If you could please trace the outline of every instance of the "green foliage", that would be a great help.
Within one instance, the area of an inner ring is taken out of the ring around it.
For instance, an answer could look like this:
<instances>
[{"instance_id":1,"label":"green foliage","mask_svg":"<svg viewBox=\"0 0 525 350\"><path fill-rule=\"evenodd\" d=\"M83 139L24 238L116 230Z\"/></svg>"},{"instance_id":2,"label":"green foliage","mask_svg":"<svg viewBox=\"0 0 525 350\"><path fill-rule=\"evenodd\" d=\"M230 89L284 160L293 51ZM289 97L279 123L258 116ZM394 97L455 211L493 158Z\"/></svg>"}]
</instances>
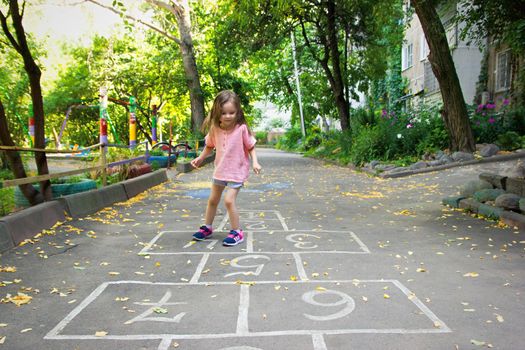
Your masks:
<instances>
[{"instance_id":1,"label":"green foliage","mask_svg":"<svg viewBox=\"0 0 525 350\"><path fill-rule=\"evenodd\" d=\"M50 180L51 183L54 184L64 184L68 183L69 184L78 183L82 181L85 177L83 176L68 176L70 177L59 178L55 178Z\"/></svg>"},{"instance_id":2,"label":"green foliage","mask_svg":"<svg viewBox=\"0 0 525 350\"><path fill-rule=\"evenodd\" d=\"M152 171L156 171L156 170L160 169L160 165L158 161L153 161L151 164Z\"/></svg>"},{"instance_id":3,"label":"green foliage","mask_svg":"<svg viewBox=\"0 0 525 350\"><path fill-rule=\"evenodd\" d=\"M1 188L0 191L0 216L5 216L9 214L13 211L15 207L14 196L14 187L11 187L7 188Z\"/></svg>"},{"instance_id":4,"label":"green foliage","mask_svg":"<svg viewBox=\"0 0 525 350\"><path fill-rule=\"evenodd\" d=\"M257 141L257 144L266 144L267 142L267 138L268 132L264 131L258 131L255 133L255 137Z\"/></svg>"},{"instance_id":5,"label":"green foliage","mask_svg":"<svg viewBox=\"0 0 525 350\"><path fill-rule=\"evenodd\" d=\"M284 137L281 137L277 143L276 147L282 149L289 150L296 149L299 145L300 140L302 139L302 132L300 126L295 126L287 130L283 136Z\"/></svg>"},{"instance_id":6,"label":"green foliage","mask_svg":"<svg viewBox=\"0 0 525 350\"><path fill-rule=\"evenodd\" d=\"M501 107L498 111L496 104L492 103L482 104L475 106L470 106L469 109L471 124L475 138L478 143L493 143L497 141L500 136L508 132L514 132L518 135L525 135L525 107L521 107L511 108L506 99L501 102Z\"/></svg>"},{"instance_id":7,"label":"green foliage","mask_svg":"<svg viewBox=\"0 0 525 350\"><path fill-rule=\"evenodd\" d=\"M357 165L361 165L372 160L388 160L403 166L414 161L424 154L446 148L448 137L439 113L439 106L428 106L423 104L416 108L399 114L385 111L378 113L366 108L360 108L352 111L352 130L348 132L337 131L324 134L314 130L309 130L307 138L304 144L299 144L292 142L292 135L296 135L298 140L301 134L299 128L288 130L284 139L279 144L289 149L305 150L308 155L332 159L344 164L351 162Z\"/></svg>"},{"instance_id":8,"label":"green foliage","mask_svg":"<svg viewBox=\"0 0 525 350\"><path fill-rule=\"evenodd\" d=\"M520 148L522 145L522 140L519 134L513 131L508 131L503 134L499 135L498 136L496 142L496 143L501 149L511 151Z\"/></svg>"}]
</instances>

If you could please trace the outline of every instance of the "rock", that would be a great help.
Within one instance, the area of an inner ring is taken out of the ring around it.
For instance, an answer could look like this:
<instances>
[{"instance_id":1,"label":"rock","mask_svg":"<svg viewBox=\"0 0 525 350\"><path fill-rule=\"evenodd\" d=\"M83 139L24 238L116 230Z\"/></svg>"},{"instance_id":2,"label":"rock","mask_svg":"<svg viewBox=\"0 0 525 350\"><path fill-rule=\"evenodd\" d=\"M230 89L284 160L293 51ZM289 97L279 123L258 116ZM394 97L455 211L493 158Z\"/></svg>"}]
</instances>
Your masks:
<instances>
[{"instance_id":1,"label":"rock","mask_svg":"<svg viewBox=\"0 0 525 350\"><path fill-rule=\"evenodd\" d=\"M479 179L482 180L486 181L493 185L495 188L506 189L506 183L507 177L489 173L482 173L480 174L479 175Z\"/></svg>"},{"instance_id":2,"label":"rock","mask_svg":"<svg viewBox=\"0 0 525 350\"><path fill-rule=\"evenodd\" d=\"M525 214L525 198L521 198L519 201L519 208L523 214L524 212Z\"/></svg>"},{"instance_id":3,"label":"rock","mask_svg":"<svg viewBox=\"0 0 525 350\"><path fill-rule=\"evenodd\" d=\"M428 165L431 166L438 166L443 164L445 163L441 160L435 160L428 162Z\"/></svg>"},{"instance_id":4,"label":"rock","mask_svg":"<svg viewBox=\"0 0 525 350\"><path fill-rule=\"evenodd\" d=\"M390 164L379 164L374 168L375 170L384 171L388 171L395 168L397 166Z\"/></svg>"},{"instance_id":5,"label":"rock","mask_svg":"<svg viewBox=\"0 0 525 350\"><path fill-rule=\"evenodd\" d=\"M489 183L485 181L481 180L472 180L464 184L460 189L460 194L465 197L472 197L474 193L479 191L483 189L492 189L492 185Z\"/></svg>"},{"instance_id":6,"label":"rock","mask_svg":"<svg viewBox=\"0 0 525 350\"><path fill-rule=\"evenodd\" d=\"M513 194L506 193L501 195L496 198L495 203L496 206L510 210L520 210L519 206L520 196Z\"/></svg>"},{"instance_id":7,"label":"rock","mask_svg":"<svg viewBox=\"0 0 525 350\"><path fill-rule=\"evenodd\" d=\"M489 144L485 146L479 151L481 156L484 157L490 157L498 153L500 149L497 145L493 144Z\"/></svg>"},{"instance_id":8,"label":"rock","mask_svg":"<svg viewBox=\"0 0 525 350\"><path fill-rule=\"evenodd\" d=\"M446 154L444 152L440 150L441 151L438 151L435 155L435 159L439 159Z\"/></svg>"},{"instance_id":9,"label":"rock","mask_svg":"<svg viewBox=\"0 0 525 350\"><path fill-rule=\"evenodd\" d=\"M444 154L439 158L437 159L443 163L443 164L452 163L454 160L448 155Z\"/></svg>"},{"instance_id":10,"label":"rock","mask_svg":"<svg viewBox=\"0 0 525 350\"><path fill-rule=\"evenodd\" d=\"M405 171L408 171L409 169L405 167L394 167L396 168L388 169L389 173L397 173Z\"/></svg>"},{"instance_id":11,"label":"rock","mask_svg":"<svg viewBox=\"0 0 525 350\"><path fill-rule=\"evenodd\" d=\"M512 178L525 178L525 167L521 159L519 159L516 165L504 171L504 176L506 176Z\"/></svg>"},{"instance_id":12,"label":"rock","mask_svg":"<svg viewBox=\"0 0 525 350\"><path fill-rule=\"evenodd\" d=\"M373 160L369 163L369 167L372 169L375 169L377 165L381 164L379 163L381 162L377 160Z\"/></svg>"},{"instance_id":13,"label":"rock","mask_svg":"<svg viewBox=\"0 0 525 350\"><path fill-rule=\"evenodd\" d=\"M427 162L423 161L418 161L410 166L409 169L412 170L422 169L428 167L428 166Z\"/></svg>"},{"instance_id":14,"label":"rock","mask_svg":"<svg viewBox=\"0 0 525 350\"><path fill-rule=\"evenodd\" d=\"M456 161L460 162L472 160L474 159L474 155L471 153L463 152L459 151L461 152L454 152L451 157L454 161Z\"/></svg>"},{"instance_id":15,"label":"rock","mask_svg":"<svg viewBox=\"0 0 525 350\"><path fill-rule=\"evenodd\" d=\"M487 202L488 201L495 201L495 199L499 196L506 193L505 192L505 191L501 189L482 189L482 190L475 192L472 197L477 201L483 203Z\"/></svg>"}]
</instances>

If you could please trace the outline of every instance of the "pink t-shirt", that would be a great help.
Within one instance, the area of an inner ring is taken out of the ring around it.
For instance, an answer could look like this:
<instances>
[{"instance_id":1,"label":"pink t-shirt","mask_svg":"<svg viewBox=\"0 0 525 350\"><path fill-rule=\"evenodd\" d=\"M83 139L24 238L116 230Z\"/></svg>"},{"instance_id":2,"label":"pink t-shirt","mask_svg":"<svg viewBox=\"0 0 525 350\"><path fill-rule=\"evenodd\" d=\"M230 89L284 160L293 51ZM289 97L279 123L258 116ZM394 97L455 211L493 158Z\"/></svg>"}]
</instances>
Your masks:
<instances>
[{"instance_id":1,"label":"pink t-shirt","mask_svg":"<svg viewBox=\"0 0 525 350\"><path fill-rule=\"evenodd\" d=\"M224 130L218 127L213 127L205 138L206 146L215 148L216 152L216 157L214 162L215 166L213 177L218 180L244 183L249 175L250 168L249 151L255 146L256 140L249 132L245 124L237 125L231 130Z\"/></svg>"}]
</instances>

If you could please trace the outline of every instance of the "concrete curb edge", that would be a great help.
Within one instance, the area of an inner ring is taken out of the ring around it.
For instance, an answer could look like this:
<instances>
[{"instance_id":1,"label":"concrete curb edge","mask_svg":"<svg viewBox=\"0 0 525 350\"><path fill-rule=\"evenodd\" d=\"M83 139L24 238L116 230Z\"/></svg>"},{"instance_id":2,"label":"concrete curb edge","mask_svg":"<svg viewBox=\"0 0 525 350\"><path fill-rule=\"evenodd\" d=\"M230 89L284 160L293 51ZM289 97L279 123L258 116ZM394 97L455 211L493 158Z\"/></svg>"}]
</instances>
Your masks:
<instances>
[{"instance_id":1,"label":"concrete curb edge","mask_svg":"<svg viewBox=\"0 0 525 350\"><path fill-rule=\"evenodd\" d=\"M17 246L25 240L33 237L44 230L52 228L57 222L66 221L66 213L73 218L77 218L94 213L114 203L125 201L150 188L168 181L166 169L162 169L103 188L69 195L25 209L0 219L0 254Z\"/></svg>"}]
</instances>

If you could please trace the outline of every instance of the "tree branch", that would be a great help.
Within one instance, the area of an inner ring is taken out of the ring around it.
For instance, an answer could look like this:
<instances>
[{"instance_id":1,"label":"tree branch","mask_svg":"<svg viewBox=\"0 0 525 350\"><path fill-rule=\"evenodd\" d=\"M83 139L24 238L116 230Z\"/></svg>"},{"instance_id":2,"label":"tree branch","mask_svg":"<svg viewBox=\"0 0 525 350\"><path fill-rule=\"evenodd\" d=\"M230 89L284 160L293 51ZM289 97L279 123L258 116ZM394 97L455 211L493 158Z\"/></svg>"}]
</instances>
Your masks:
<instances>
[{"instance_id":1,"label":"tree branch","mask_svg":"<svg viewBox=\"0 0 525 350\"><path fill-rule=\"evenodd\" d=\"M21 53L21 48L16 40L13 36L9 29L7 22L7 16L5 16L0 10L0 20L4 33L11 44L15 50L19 53Z\"/></svg>"},{"instance_id":2,"label":"tree branch","mask_svg":"<svg viewBox=\"0 0 525 350\"><path fill-rule=\"evenodd\" d=\"M153 25L131 16L126 14L125 13L114 8L101 3L95 0L85 0L92 3L109 10L119 15L136 22L141 24L157 32L171 40L180 45L182 44L179 38L176 37L154 26Z\"/></svg>"},{"instance_id":3,"label":"tree branch","mask_svg":"<svg viewBox=\"0 0 525 350\"><path fill-rule=\"evenodd\" d=\"M181 5L175 1L173 5L171 5L163 1L157 0L144 0L148 3L155 5L160 8L162 8L169 11L178 16L183 12L183 9Z\"/></svg>"}]
</instances>

